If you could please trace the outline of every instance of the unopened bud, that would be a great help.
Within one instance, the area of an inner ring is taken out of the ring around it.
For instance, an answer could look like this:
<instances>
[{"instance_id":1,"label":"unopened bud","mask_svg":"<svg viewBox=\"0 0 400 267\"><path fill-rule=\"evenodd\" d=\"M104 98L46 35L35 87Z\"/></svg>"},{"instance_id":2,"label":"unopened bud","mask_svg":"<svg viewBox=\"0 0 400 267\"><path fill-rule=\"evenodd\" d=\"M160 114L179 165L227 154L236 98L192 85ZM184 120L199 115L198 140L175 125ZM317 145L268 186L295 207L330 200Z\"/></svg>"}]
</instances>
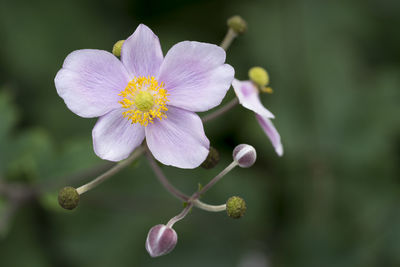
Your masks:
<instances>
[{"instance_id":1,"label":"unopened bud","mask_svg":"<svg viewBox=\"0 0 400 267\"><path fill-rule=\"evenodd\" d=\"M241 17L237 15L232 17L227 20L227 25L234 31L238 34L242 34L246 32L247 30L247 24L245 20Z\"/></svg>"},{"instance_id":2,"label":"unopened bud","mask_svg":"<svg viewBox=\"0 0 400 267\"><path fill-rule=\"evenodd\" d=\"M234 150L233 151L233 157L234 161L236 161L240 167L244 168L248 168L252 166L255 163L256 159L256 151L254 147L250 145L245 144L241 144L237 146L236 146Z\"/></svg>"},{"instance_id":3,"label":"unopened bud","mask_svg":"<svg viewBox=\"0 0 400 267\"><path fill-rule=\"evenodd\" d=\"M201 165L202 168L209 169L213 168L218 164L220 160L220 156L218 150L217 151L214 147L210 147L209 152L209 153L206 159Z\"/></svg>"},{"instance_id":4,"label":"unopened bud","mask_svg":"<svg viewBox=\"0 0 400 267\"><path fill-rule=\"evenodd\" d=\"M148 234L145 245L146 249L152 258L157 257L165 255L172 251L175 247L177 243L177 235L175 230L165 225L160 224L151 228Z\"/></svg>"},{"instance_id":5,"label":"unopened bud","mask_svg":"<svg viewBox=\"0 0 400 267\"><path fill-rule=\"evenodd\" d=\"M113 47L112 52L115 56L120 57L121 53L122 46L125 40L121 40L117 42L116 42Z\"/></svg>"},{"instance_id":6,"label":"unopened bud","mask_svg":"<svg viewBox=\"0 0 400 267\"><path fill-rule=\"evenodd\" d=\"M253 82L260 87L264 87L268 85L269 83L269 76L267 72L264 68L260 67L254 67L250 69L248 74L251 81Z\"/></svg>"},{"instance_id":7,"label":"unopened bud","mask_svg":"<svg viewBox=\"0 0 400 267\"><path fill-rule=\"evenodd\" d=\"M241 198L237 196L232 196L234 197L229 198L226 203L226 210L229 217L236 219L240 218L245 214L247 207L246 209L246 204L244 200Z\"/></svg>"},{"instance_id":8,"label":"unopened bud","mask_svg":"<svg viewBox=\"0 0 400 267\"><path fill-rule=\"evenodd\" d=\"M73 210L74 209L78 206L80 197L76 189L72 187L65 187L59 191L58 199L59 205L65 209L69 210Z\"/></svg>"}]
</instances>

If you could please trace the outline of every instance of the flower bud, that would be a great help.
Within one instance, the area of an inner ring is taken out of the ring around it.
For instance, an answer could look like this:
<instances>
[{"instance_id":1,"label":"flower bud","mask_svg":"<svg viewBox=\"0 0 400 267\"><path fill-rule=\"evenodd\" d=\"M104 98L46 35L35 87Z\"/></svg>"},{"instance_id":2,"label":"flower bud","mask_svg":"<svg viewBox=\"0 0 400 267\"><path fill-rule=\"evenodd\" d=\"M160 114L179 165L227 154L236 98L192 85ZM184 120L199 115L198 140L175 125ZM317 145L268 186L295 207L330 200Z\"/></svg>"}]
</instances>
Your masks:
<instances>
[{"instance_id":1,"label":"flower bud","mask_svg":"<svg viewBox=\"0 0 400 267\"><path fill-rule=\"evenodd\" d=\"M234 32L238 34L242 34L246 32L247 30L247 24L245 20L241 17L237 15L228 19L227 22L228 27L230 27Z\"/></svg>"},{"instance_id":2,"label":"flower bud","mask_svg":"<svg viewBox=\"0 0 400 267\"><path fill-rule=\"evenodd\" d=\"M248 168L252 166L255 162L256 160L256 152L255 148L250 145L245 144L241 144L237 146L236 146L234 150L233 151L233 157L234 161L236 161L240 167L244 168Z\"/></svg>"},{"instance_id":3,"label":"flower bud","mask_svg":"<svg viewBox=\"0 0 400 267\"><path fill-rule=\"evenodd\" d=\"M59 191L58 200L59 205L65 209L70 210L71 210L75 209L78 205L80 197L76 189L72 187L65 187Z\"/></svg>"},{"instance_id":4,"label":"flower bud","mask_svg":"<svg viewBox=\"0 0 400 267\"><path fill-rule=\"evenodd\" d=\"M172 251L175 247L177 243L177 235L175 230L165 225L160 224L151 228L148 234L145 245L147 251L152 258L157 257L165 255Z\"/></svg>"},{"instance_id":5,"label":"flower bud","mask_svg":"<svg viewBox=\"0 0 400 267\"><path fill-rule=\"evenodd\" d=\"M246 209L246 204L244 200L241 198L237 196L232 196L234 197L229 198L226 203L226 210L229 217L236 219L240 218L245 214L247 207Z\"/></svg>"},{"instance_id":6,"label":"flower bud","mask_svg":"<svg viewBox=\"0 0 400 267\"><path fill-rule=\"evenodd\" d=\"M264 87L268 85L269 83L269 76L267 72L264 68L258 67L254 67L250 69L248 74L251 81L253 82L260 87Z\"/></svg>"},{"instance_id":7,"label":"flower bud","mask_svg":"<svg viewBox=\"0 0 400 267\"><path fill-rule=\"evenodd\" d=\"M120 57L121 53L122 46L125 40L119 40L119 41L115 43L113 47L112 52L115 56Z\"/></svg>"},{"instance_id":8,"label":"flower bud","mask_svg":"<svg viewBox=\"0 0 400 267\"><path fill-rule=\"evenodd\" d=\"M213 168L218 164L220 160L220 156L218 150L217 151L214 147L210 147L209 152L209 153L206 159L201 165L202 168L209 169Z\"/></svg>"}]
</instances>

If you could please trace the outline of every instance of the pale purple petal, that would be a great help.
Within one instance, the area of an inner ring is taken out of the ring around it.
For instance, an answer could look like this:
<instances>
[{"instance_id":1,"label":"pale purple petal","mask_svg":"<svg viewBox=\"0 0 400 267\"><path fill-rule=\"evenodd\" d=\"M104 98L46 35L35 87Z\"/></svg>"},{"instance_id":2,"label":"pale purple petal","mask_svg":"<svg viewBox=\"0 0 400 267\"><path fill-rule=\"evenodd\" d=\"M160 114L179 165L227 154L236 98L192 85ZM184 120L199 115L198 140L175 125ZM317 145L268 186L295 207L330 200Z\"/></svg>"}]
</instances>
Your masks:
<instances>
[{"instance_id":1,"label":"pale purple petal","mask_svg":"<svg viewBox=\"0 0 400 267\"><path fill-rule=\"evenodd\" d=\"M205 135L201 119L195 113L170 106L167 112L167 118L161 121L157 120L153 124L149 124L146 128L146 138L148 146L155 158L162 163L166 165L170 165L181 168L194 168L199 166L207 157L209 150L209 141Z\"/></svg>"},{"instance_id":2,"label":"pale purple petal","mask_svg":"<svg viewBox=\"0 0 400 267\"><path fill-rule=\"evenodd\" d=\"M123 44L121 52L121 60L127 69L132 78L140 76L156 76L158 72L163 59L163 55L158 37L147 26L140 24L135 31Z\"/></svg>"},{"instance_id":3,"label":"pale purple petal","mask_svg":"<svg viewBox=\"0 0 400 267\"><path fill-rule=\"evenodd\" d=\"M168 52L160 68L158 79L159 82L164 82L169 95L169 105L196 112L208 110L220 104L230 86L234 76L234 70L229 64L224 64L226 55L224 50L218 46L211 44L196 42L184 41L173 46Z\"/></svg>"},{"instance_id":4,"label":"pale purple petal","mask_svg":"<svg viewBox=\"0 0 400 267\"><path fill-rule=\"evenodd\" d=\"M281 142L281 138L278 132L269 118L256 115L256 117L260 125L266 134L269 138L276 152L279 156L283 156L283 147Z\"/></svg>"},{"instance_id":5,"label":"pale purple petal","mask_svg":"<svg viewBox=\"0 0 400 267\"><path fill-rule=\"evenodd\" d=\"M111 161L119 161L128 157L134 149L141 144L145 136L144 127L137 123L132 124L128 119L122 116L123 109L117 109L101 117L100 117L92 131L94 150L95 152L100 158Z\"/></svg>"},{"instance_id":6,"label":"pale purple petal","mask_svg":"<svg viewBox=\"0 0 400 267\"><path fill-rule=\"evenodd\" d=\"M270 111L265 108L261 102L259 97L259 93L257 89L251 81L241 81L234 79L232 85L241 105L248 109L249 109L261 116L270 118L274 118L274 115Z\"/></svg>"},{"instance_id":7,"label":"pale purple petal","mask_svg":"<svg viewBox=\"0 0 400 267\"><path fill-rule=\"evenodd\" d=\"M171 252L175 247L177 243L178 237L176 231L170 227L163 225L159 224L151 228L147 236L145 247L152 258L157 257L165 255Z\"/></svg>"},{"instance_id":8,"label":"pale purple petal","mask_svg":"<svg viewBox=\"0 0 400 267\"><path fill-rule=\"evenodd\" d=\"M121 106L118 102L120 98L118 95L127 85L129 81L128 73L122 63L113 55L107 51L87 49L85 50L78 50L69 54L65 60L62 68L57 74L55 78L55 85L58 93L64 100L69 109L81 117L96 117L101 116L116 108Z\"/></svg>"}]
</instances>

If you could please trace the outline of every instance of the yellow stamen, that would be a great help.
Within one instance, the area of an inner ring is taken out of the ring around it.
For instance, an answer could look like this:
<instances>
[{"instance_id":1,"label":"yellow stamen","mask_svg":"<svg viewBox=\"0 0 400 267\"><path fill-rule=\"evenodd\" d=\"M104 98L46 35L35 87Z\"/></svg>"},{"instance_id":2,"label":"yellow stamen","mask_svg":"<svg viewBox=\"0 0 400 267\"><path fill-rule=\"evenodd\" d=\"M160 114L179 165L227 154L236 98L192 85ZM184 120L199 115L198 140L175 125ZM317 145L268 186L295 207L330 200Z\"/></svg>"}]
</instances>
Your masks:
<instances>
[{"instance_id":1,"label":"yellow stamen","mask_svg":"<svg viewBox=\"0 0 400 267\"><path fill-rule=\"evenodd\" d=\"M270 87L260 87L261 92L271 94L273 93L273 89Z\"/></svg>"},{"instance_id":2,"label":"yellow stamen","mask_svg":"<svg viewBox=\"0 0 400 267\"><path fill-rule=\"evenodd\" d=\"M259 86L263 86L264 87L268 85L269 83L269 76L266 70L260 67L254 67L249 70L249 77L251 81L252 81Z\"/></svg>"},{"instance_id":3,"label":"yellow stamen","mask_svg":"<svg viewBox=\"0 0 400 267\"><path fill-rule=\"evenodd\" d=\"M119 103L127 110L122 113L123 117L128 118L132 123L139 123L144 126L147 126L149 122L153 123L155 118L162 119L168 117L164 114L168 109L165 104L169 101L167 97L168 95L163 83L158 84L158 81L152 76L145 77L141 76L140 77L136 77L128 83L127 87L118 95L124 97Z\"/></svg>"}]
</instances>

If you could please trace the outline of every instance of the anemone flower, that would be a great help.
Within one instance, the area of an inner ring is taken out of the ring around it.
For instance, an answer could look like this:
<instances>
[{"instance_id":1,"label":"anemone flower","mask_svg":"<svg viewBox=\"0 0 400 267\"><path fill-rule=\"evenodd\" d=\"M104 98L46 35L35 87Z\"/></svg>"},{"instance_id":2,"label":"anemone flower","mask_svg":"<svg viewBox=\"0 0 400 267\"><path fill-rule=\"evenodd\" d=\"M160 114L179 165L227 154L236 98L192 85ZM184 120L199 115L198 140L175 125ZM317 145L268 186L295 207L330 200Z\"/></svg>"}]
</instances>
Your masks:
<instances>
[{"instance_id":1,"label":"anemone flower","mask_svg":"<svg viewBox=\"0 0 400 267\"><path fill-rule=\"evenodd\" d=\"M158 38L146 25L139 25L135 31L123 44L121 52L121 60L107 51L90 49L78 50L69 54L55 78L55 85L58 93L72 112L84 118L100 117L92 131L94 151L100 158L111 161L119 161L128 157L146 138L147 144L154 157L163 164L184 168L195 168L206 159L209 149L209 141L205 135L201 119L194 113L208 110L220 104L230 86L234 76L234 70L230 65L224 64L226 55L224 49L212 44L186 41L178 43L172 47L164 58Z\"/></svg>"},{"instance_id":2,"label":"anemone flower","mask_svg":"<svg viewBox=\"0 0 400 267\"><path fill-rule=\"evenodd\" d=\"M232 85L241 105L246 108L254 112L255 112L256 118L260 125L263 130L270 140L276 152L279 156L283 156L283 148L280 136L270 119L274 118L274 115L267 109L263 105L260 100L259 95L259 91L252 81L240 81L234 78Z\"/></svg>"}]
</instances>

